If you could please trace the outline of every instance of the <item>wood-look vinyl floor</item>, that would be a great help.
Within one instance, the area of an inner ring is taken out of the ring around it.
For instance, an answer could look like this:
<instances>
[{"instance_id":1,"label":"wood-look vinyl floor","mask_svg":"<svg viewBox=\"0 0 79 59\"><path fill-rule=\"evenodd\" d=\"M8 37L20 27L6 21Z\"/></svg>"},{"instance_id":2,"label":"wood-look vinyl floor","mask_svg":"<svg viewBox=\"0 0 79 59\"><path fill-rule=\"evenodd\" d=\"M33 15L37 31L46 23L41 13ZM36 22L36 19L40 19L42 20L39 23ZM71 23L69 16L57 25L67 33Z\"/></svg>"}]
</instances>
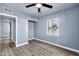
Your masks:
<instances>
[{"instance_id":1,"label":"wood-look vinyl floor","mask_svg":"<svg viewBox=\"0 0 79 59\"><path fill-rule=\"evenodd\" d=\"M14 44L7 39L3 39L5 40L0 40L0 56L79 56L79 54L74 52L69 51L55 46L42 42L35 40L28 41L30 42L28 43L30 44L19 47L15 48L17 47L14 47Z\"/></svg>"}]
</instances>

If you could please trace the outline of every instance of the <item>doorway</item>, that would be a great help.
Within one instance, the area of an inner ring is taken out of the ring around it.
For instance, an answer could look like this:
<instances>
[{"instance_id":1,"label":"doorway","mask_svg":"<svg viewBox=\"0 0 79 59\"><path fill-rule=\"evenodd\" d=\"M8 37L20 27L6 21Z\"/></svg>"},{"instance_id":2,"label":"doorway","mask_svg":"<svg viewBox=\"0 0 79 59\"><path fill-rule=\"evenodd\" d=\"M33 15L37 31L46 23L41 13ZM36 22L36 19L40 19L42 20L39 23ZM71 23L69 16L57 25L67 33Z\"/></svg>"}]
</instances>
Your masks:
<instances>
[{"instance_id":1,"label":"doorway","mask_svg":"<svg viewBox=\"0 0 79 59\"><path fill-rule=\"evenodd\" d=\"M34 38L34 22L29 21L28 24L28 38L30 41L30 39Z\"/></svg>"},{"instance_id":2,"label":"doorway","mask_svg":"<svg viewBox=\"0 0 79 59\"><path fill-rule=\"evenodd\" d=\"M16 45L16 17L11 15L0 13L0 44L1 48L3 49L7 47L15 47ZM2 47L3 47L4 48L2 48ZM1 50L1 49L0 48L0 50Z\"/></svg>"},{"instance_id":3,"label":"doorway","mask_svg":"<svg viewBox=\"0 0 79 59\"><path fill-rule=\"evenodd\" d=\"M28 20L28 39L30 40L34 39L35 33L35 24L38 22L33 20Z\"/></svg>"}]
</instances>

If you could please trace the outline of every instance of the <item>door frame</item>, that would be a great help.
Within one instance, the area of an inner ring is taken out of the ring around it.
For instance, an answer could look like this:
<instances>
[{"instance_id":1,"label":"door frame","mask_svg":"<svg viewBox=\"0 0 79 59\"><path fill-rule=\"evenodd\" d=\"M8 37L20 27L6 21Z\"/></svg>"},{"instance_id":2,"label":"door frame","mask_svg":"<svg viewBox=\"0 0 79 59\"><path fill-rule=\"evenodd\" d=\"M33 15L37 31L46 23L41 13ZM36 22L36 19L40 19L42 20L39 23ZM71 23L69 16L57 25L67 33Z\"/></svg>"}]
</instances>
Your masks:
<instances>
[{"instance_id":1,"label":"door frame","mask_svg":"<svg viewBox=\"0 0 79 59\"><path fill-rule=\"evenodd\" d=\"M0 15L6 16L10 17L15 18L16 26L16 37L15 42L15 46L17 46L17 16L12 15L4 13L1 13L0 11Z\"/></svg>"}]
</instances>

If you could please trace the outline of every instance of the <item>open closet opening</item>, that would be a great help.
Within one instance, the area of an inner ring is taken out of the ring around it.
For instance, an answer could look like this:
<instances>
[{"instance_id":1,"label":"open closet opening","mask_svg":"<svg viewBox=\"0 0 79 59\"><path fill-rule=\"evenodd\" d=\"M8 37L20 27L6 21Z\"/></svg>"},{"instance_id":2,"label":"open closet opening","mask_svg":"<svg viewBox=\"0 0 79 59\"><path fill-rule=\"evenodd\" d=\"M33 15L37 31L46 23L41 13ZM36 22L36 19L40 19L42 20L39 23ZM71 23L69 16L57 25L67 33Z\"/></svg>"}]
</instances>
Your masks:
<instances>
[{"instance_id":1,"label":"open closet opening","mask_svg":"<svg viewBox=\"0 0 79 59\"><path fill-rule=\"evenodd\" d=\"M35 38L35 24L37 24L37 21L33 20L28 20L28 40L31 40Z\"/></svg>"}]
</instances>

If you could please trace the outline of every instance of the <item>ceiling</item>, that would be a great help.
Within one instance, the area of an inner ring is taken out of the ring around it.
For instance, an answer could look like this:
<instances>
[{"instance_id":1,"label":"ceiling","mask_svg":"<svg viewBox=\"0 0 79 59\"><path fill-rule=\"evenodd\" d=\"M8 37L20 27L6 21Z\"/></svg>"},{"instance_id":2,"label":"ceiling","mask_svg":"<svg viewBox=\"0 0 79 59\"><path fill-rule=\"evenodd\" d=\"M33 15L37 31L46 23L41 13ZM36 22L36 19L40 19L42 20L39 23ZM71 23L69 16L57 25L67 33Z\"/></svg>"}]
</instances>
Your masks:
<instances>
[{"instance_id":1,"label":"ceiling","mask_svg":"<svg viewBox=\"0 0 79 59\"><path fill-rule=\"evenodd\" d=\"M4 5L5 5L12 9L17 10L19 11L27 14L34 17L41 17L52 14L52 13L66 9L71 7L77 5L77 3L52 3L48 4L53 6L53 8L51 9L45 7L41 7L41 11L42 12L38 13L38 10L36 6L31 7L27 8L24 7L27 5L29 5L29 3L4 3ZM30 4L31 4L31 3L30 2Z\"/></svg>"}]
</instances>

